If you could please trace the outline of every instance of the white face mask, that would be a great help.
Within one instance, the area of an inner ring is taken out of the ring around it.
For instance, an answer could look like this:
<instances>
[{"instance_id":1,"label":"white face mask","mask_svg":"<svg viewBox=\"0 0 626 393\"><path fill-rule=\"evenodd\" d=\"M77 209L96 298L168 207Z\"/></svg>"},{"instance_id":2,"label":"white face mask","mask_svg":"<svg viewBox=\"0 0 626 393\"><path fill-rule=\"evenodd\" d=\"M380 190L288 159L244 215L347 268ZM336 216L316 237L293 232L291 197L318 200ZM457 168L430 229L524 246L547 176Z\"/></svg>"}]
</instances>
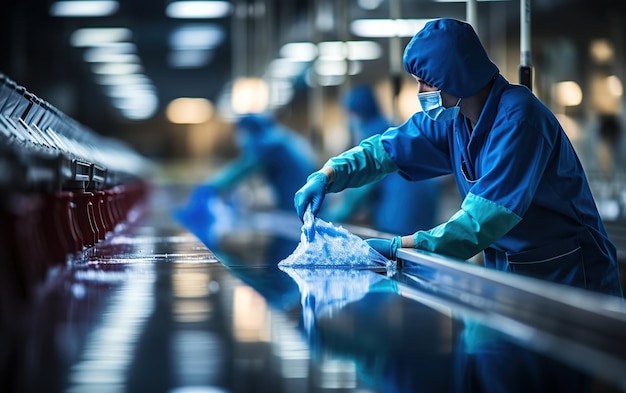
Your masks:
<instances>
[{"instance_id":1,"label":"white face mask","mask_svg":"<svg viewBox=\"0 0 626 393\"><path fill-rule=\"evenodd\" d=\"M437 91L418 93L417 96L423 111L430 119L437 121L449 121L457 118L460 112L460 105L461 97L455 106L449 108L445 108L442 103L441 90Z\"/></svg>"}]
</instances>

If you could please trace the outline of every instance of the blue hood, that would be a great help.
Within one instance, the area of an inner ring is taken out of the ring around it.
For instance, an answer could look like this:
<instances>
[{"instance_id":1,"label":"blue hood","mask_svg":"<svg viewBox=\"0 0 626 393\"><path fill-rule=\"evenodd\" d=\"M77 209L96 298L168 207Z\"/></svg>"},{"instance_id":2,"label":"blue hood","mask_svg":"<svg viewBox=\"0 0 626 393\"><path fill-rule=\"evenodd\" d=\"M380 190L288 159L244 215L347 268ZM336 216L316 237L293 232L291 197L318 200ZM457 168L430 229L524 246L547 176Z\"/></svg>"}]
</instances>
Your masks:
<instances>
[{"instance_id":1,"label":"blue hood","mask_svg":"<svg viewBox=\"0 0 626 393\"><path fill-rule=\"evenodd\" d=\"M499 69L489 58L477 35L471 25L455 19L441 18L427 23L424 28L416 34L405 48L403 60L406 71L449 94L461 98L473 96L499 73Z\"/></svg>"},{"instance_id":2,"label":"blue hood","mask_svg":"<svg viewBox=\"0 0 626 393\"><path fill-rule=\"evenodd\" d=\"M376 117L381 115L381 111L374 93L371 87L366 85L359 85L348 91L343 98L342 103L347 110L356 114L362 118L365 119Z\"/></svg>"},{"instance_id":3,"label":"blue hood","mask_svg":"<svg viewBox=\"0 0 626 393\"><path fill-rule=\"evenodd\" d=\"M237 124L240 129L245 130L253 134L260 134L274 126L274 120L267 115L261 114L246 114L239 117Z\"/></svg>"}]
</instances>

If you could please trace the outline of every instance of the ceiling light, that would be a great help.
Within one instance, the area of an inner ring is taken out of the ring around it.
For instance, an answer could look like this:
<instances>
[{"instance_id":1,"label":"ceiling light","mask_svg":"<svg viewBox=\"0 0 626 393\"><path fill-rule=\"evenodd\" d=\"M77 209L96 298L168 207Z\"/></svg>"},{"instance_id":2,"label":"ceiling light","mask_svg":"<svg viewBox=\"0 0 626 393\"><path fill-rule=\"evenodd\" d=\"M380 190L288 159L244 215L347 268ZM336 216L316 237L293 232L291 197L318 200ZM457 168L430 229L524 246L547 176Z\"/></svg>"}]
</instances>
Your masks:
<instances>
[{"instance_id":1,"label":"ceiling light","mask_svg":"<svg viewBox=\"0 0 626 393\"><path fill-rule=\"evenodd\" d=\"M156 95L156 90L154 86L147 84L143 85L123 85L111 86L105 89L105 95L111 98L128 98L140 96L151 95Z\"/></svg>"},{"instance_id":2,"label":"ceiling light","mask_svg":"<svg viewBox=\"0 0 626 393\"><path fill-rule=\"evenodd\" d=\"M155 114L158 108L158 98L153 94L145 94L126 98L113 100L113 104L121 113L125 117L132 120L141 120L149 118Z\"/></svg>"},{"instance_id":3,"label":"ceiling light","mask_svg":"<svg viewBox=\"0 0 626 393\"><path fill-rule=\"evenodd\" d=\"M104 43L93 45L89 48L86 49L86 52L96 52L100 54L137 54L137 46L132 42L107 42Z\"/></svg>"},{"instance_id":4,"label":"ceiling light","mask_svg":"<svg viewBox=\"0 0 626 393\"><path fill-rule=\"evenodd\" d=\"M555 86L556 92L556 98L559 104L563 106L576 106L581 104L582 100L582 91L580 87L577 82L571 81L558 82Z\"/></svg>"},{"instance_id":5,"label":"ceiling light","mask_svg":"<svg viewBox=\"0 0 626 393\"><path fill-rule=\"evenodd\" d=\"M171 68L199 68L209 64L213 57L213 51L204 49L199 50L195 50L173 50L168 55L168 63Z\"/></svg>"},{"instance_id":6,"label":"ceiling light","mask_svg":"<svg viewBox=\"0 0 626 393\"><path fill-rule=\"evenodd\" d=\"M325 60L318 60L315 64L315 72L319 75L323 76L346 75L348 68L347 61Z\"/></svg>"},{"instance_id":7,"label":"ceiling light","mask_svg":"<svg viewBox=\"0 0 626 393\"><path fill-rule=\"evenodd\" d=\"M132 37L132 33L130 29L126 28L80 28L82 29L75 30L70 37L70 42L73 47L83 47L94 46L118 42L129 41Z\"/></svg>"},{"instance_id":8,"label":"ceiling light","mask_svg":"<svg viewBox=\"0 0 626 393\"><path fill-rule=\"evenodd\" d=\"M427 22L431 21L433 19L359 19L352 22L350 26L351 32L356 36L377 38L394 37L411 37L423 28Z\"/></svg>"},{"instance_id":9,"label":"ceiling light","mask_svg":"<svg viewBox=\"0 0 626 393\"><path fill-rule=\"evenodd\" d=\"M281 57L286 58L292 61L307 62L313 61L317 55L317 49L316 45L310 42L295 42L286 44L280 49L280 53Z\"/></svg>"},{"instance_id":10,"label":"ceiling light","mask_svg":"<svg viewBox=\"0 0 626 393\"><path fill-rule=\"evenodd\" d=\"M226 1L173 1L167 5L165 12L167 17L174 18L186 18L190 19L207 18L220 18L228 16L232 10L232 5Z\"/></svg>"},{"instance_id":11,"label":"ceiling light","mask_svg":"<svg viewBox=\"0 0 626 393\"><path fill-rule=\"evenodd\" d=\"M112 0L104 0L102 1L58 1L53 3L50 8L50 15L56 17L100 17L113 15L119 8L119 2Z\"/></svg>"},{"instance_id":12,"label":"ceiling light","mask_svg":"<svg viewBox=\"0 0 626 393\"><path fill-rule=\"evenodd\" d=\"M86 50L83 57L86 62L93 63L139 63L140 59L138 55L131 53L117 53L108 51L104 51L98 50L101 48L93 48Z\"/></svg>"},{"instance_id":13,"label":"ceiling light","mask_svg":"<svg viewBox=\"0 0 626 393\"><path fill-rule=\"evenodd\" d=\"M143 72L143 67L139 64L115 63L106 63L102 64L95 64L91 67L94 74L119 75L129 74L133 74Z\"/></svg>"},{"instance_id":14,"label":"ceiling light","mask_svg":"<svg viewBox=\"0 0 626 393\"><path fill-rule=\"evenodd\" d=\"M281 80L272 80L269 85L270 91L270 107L279 107L288 104L293 97L294 93L294 89L292 84L283 79Z\"/></svg>"},{"instance_id":15,"label":"ceiling light","mask_svg":"<svg viewBox=\"0 0 626 393\"><path fill-rule=\"evenodd\" d=\"M255 113L259 113L263 112L267 109L269 101L269 88L265 81L259 78L239 78L233 83L231 101L232 109L236 114Z\"/></svg>"},{"instance_id":16,"label":"ceiling light","mask_svg":"<svg viewBox=\"0 0 626 393\"><path fill-rule=\"evenodd\" d=\"M174 100L169 103L166 109L166 115L169 121L175 124L200 124L206 122L212 117L214 110L212 103L204 98L192 98L182 97Z\"/></svg>"},{"instance_id":17,"label":"ceiling light","mask_svg":"<svg viewBox=\"0 0 626 393\"><path fill-rule=\"evenodd\" d=\"M380 58L382 51L378 43L371 41L350 41L346 42L338 41L328 41L319 43L319 58L323 60L373 60Z\"/></svg>"},{"instance_id":18,"label":"ceiling light","mask_svg":"<svg viewBox=\"0 0 626 393\"><path fill-rule=\"evenodd\" d=\"M146 75L142 74L135 74L113 75L104 75L96 75L95 78L97 84L102 85L129 85L150 84L152 83Z\"/></svg>"},{"instance_id":19,"label":"ceiling light","mask_svg":"<svg viewBox=\"0 0 626 393\"><path fill-rule=\"evenodd\" d=\"M466 0L434 0L435 2L448 3L465 3L468 1ZM490 2L507 1L511 1L509 0L475 0L478 2Z\"/></svg>"},{"instance_id":20,"label":"ceiling light","mask_svg":"<svg viewBox=\"0 0 626 393\"><path fill-rule=\"evenodd\" d=\"M623 94L623 86L621 80L615 75L611 75L606 78L607 91L611 94L616 97L621 97Z\"/></svg>"},{"instance_id":21,"label":"ceiling light","mask_svg":"<svg viewBox=\"0 0 626 393\"><path fill-rule=\"evenodd\" d=\"M224 34L221 28L217 26L207 24L205 25L199 24L201 25L188 25L182 26L176 29L170 34L169 41L170 47L174 49L212 49L222 43Z\"/></svg>"},{"instance_id":22,"label":"ceiling light","mask_svg":"<svg viewBox=\"0 0 626 393\"><path fill-rule=\"evenodd\" d=\"M383 0L358 0L357 2L360 7L367 10L373 10L377 8L381 5L382 1Z\"/></svg>"},{"instance_id":23,"label":"ceiling light","mask_svg":"<svg viewBox=\"0 0 626 393\"><path fill-rule=\"evenodd\" d=\"M304 71L304 65L300 62L295 62L288 59L281 58L275 59L268 65L268 75L273 78L291 78L296 77Z\"/></svg>"},{"instance_id":24,"label":"ceiling light","mask_svg":"<svg viewBox=\"0 0 626 393\"><path fill-rule=\"evenodd\" d=\"M589 50L592 58L596 63L601 64L608 64L614 60L615 54L614 46L609 40L605 39L594 39L590 44Z\"/></svg>"}]
</instances>

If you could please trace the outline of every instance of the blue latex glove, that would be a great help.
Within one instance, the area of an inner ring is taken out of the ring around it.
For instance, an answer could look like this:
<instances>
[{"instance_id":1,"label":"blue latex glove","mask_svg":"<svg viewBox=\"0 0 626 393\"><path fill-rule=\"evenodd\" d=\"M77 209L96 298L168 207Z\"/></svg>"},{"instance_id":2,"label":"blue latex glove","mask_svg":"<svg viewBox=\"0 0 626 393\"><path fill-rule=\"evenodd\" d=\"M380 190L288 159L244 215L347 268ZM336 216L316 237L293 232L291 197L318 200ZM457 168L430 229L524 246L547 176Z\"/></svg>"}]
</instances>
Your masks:
<instances>
[{"instance_id":1,"label":"blue latex glove","mask_svg":"<svg viewBox=\"0 0 626 393\"><path fill-rule=\"evenodd\" d=\"M328 182L328 178L324 173L317 171L310 175L307 179L307 183L297 191L294 197L294 205L299 218L303 221L304 214L310 203L310 210L314 217L316 216L320 209L325 196Z\"/></svg>"},{"instance_id":2,"label":"blue latex glove","mask_svg":"<svg viewBox=\"0 0 626 393\"><path fill-rule=\"evenodd\" d=\"M386 258L391 260L395 260L396 258L397 249L401 246L402 241L400 236L397 236L391 239L384 239L374 238L365 240L368 244L371 247Z\"/></svg>"},{"instance_id":3,"label":"blue latex glove","mask_svg":"<svg viewBox=\"0 0 626 393\"><path fill-rule=\"evenodd\" d=\"M192 192L190 199L197 200L205 200L209 199L218 195L218 190L212 185L206 184L197 185Z\"/></svg>"}]
</instances>

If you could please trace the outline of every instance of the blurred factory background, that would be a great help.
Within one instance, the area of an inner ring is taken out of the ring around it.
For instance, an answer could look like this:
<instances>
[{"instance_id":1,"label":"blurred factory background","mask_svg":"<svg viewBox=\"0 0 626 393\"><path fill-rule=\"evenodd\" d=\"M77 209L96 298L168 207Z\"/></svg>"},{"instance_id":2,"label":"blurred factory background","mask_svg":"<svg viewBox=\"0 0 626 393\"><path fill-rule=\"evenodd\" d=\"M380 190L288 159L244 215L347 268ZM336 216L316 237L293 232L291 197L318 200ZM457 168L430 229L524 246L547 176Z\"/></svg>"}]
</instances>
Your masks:
<instances>
[{"instance_id":1,"label":"blurred factory background","mask_svg":"<svg viewBox=\"0 0 626 393\"><path fill-rule=\"evenodd\" d=\"M226 199L177 217L172 214L198 182L239 155L235 127L239 114L267 113L311 142L319 165L354 143L341 97L355 85L372 85L385 115L398 125L419 109L416 81L402 69L402 53L409 40L428 20L446 16L470 21L506 79L519 82L521 0L242 0L218 1L146 0L6 0L0 13L0 385L6 391L221 393L226 392L325 392L454 391L455 378L476 364L472 357L484 349L492 364L484 366L486 383L527 391L525 383L556 370L579 391L626 392L626 311L622 299L602 296L430 255L413 255L395 276L383 268L304 273L279 269L276 264L295 249L302 224L293 212L244 211L245 228L232 224L241 212ZM599 210L618 251L623 285L626 281L626 156L624 98L626 75L626 0L534 0L531 9L530 62L533 68L532 91L559 117L586 169ZM446 219L460 207L455 183L442 181L440 220ZM348 227L360 237L388 236L367 226ZM233 199L253 190L263 200L263 187L255 183ZM581 373L588 377L588 386L576 382Z\"/></svg>"},{"instance_id":2,"label":"blurred factory background","mask_svg":"<svg viewBox=\"0 0 626 393\"><path fill-rule=\"evenodd\" d=\"M181 1L73 1L29 0L6 2L0 16L1 42L0 71L98 133L127 141L143 155L162 160L200 159L233 154L229 120L238 112L268 110L274 112L279 120L310 138L325 156L343 150L349 142L345 117L336 100L351 85L366 83L375 86L386 113L400 123L418 108L413 80L402 70L401 55L407 41L428 19L445 16L465 19L469 9L464 1L442 0L287 0ZM625 26L626 4L621 1L544 0L532 2L531 59L535 74L533 90L561 118L589 170L613 171L624 151L624 138L610 149L600 143L602 124L616 124L618 134L623 126L623 85L625 70ZM473 21L492 58L507 79L517 83L520 58L520 1L477 1Z\"/></svg>"}]
</instances>

